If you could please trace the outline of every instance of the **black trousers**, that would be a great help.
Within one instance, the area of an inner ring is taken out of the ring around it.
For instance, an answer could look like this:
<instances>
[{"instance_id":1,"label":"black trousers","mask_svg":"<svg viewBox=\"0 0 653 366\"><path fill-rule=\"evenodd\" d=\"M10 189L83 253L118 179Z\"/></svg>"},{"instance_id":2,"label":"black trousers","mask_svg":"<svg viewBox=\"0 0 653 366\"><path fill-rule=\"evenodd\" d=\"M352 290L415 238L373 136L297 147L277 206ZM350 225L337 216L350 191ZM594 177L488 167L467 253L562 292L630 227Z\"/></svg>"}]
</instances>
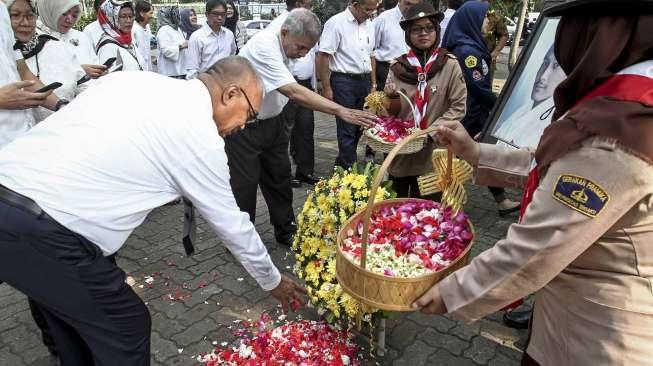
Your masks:
<instances>
[{"instance_id":1,"label":"black trousers","mask_svg":"<svg viewBox=\"0 0 653 366\"><path fill-rule=\"evenodd\" d=\"M226 137L225 145L231 177L231 185L237 203L240 209L249 214L251 222L255 222L257 197L257 188L260 186L270 214L270 220L275 230L275 236L279 238L294 233L294 215L292 206L291 169L288 152L289 136L289 130L283 114L276 117L248 124L246 128Z\"/></svg>"},{"instance_id":2,"label":"black trousers","mask_svg":"<svg viewBox=\"0 0 653 366\"><path fill-rule=\"evenodd\" d=\"M390 64L389 62L381 61L376 61L376 76L377 90L382 91L384 90L390 68Z\"/></svg>"},{"instance_id":3,"label":"black trousers","mask_svg":"<svg viewBox=\"0 0 653 366\"><path fill-rule=\"evenodd\" d=\"M290 153L296 165L295 175L303 175L305 176L314 174L315 153L314 134L314 111L302 106L291 100L286 106L283 114L291 128L290 143ZM307 80L298 80L299 84L307 88L312 90L311 79Z\"/></svg>"},{"instance_id":4,"label":"black trousers","mask_svg":"<svg viewBox=\"0 0 653 366\"><path fill-rule=\"evenodd\" d=\"M420 194L417 179L419 177L415 176L397 177L391 176L390 179L392 182L392 188L396 193L398 198L418 198L432 200L437 202L441 202L442 195L441 193L437 193L429 195L424 195L424 196Z\"/></svg>"},{"instance_id":5,"label":"black trousers","mask_svg":"<svg viewBox=\"0 0 653 366\"><path fill-rule=\"evenodd\" d=\"M54 339L62 366L93 365L99 366L112 365L150 365L150 341L151 321L148 309L141 300L125 282L125 274L91 242L50 219L36 216L32 213L0 201L0 279L32 299L42 314Z\"/></svg>"}]
</instances>

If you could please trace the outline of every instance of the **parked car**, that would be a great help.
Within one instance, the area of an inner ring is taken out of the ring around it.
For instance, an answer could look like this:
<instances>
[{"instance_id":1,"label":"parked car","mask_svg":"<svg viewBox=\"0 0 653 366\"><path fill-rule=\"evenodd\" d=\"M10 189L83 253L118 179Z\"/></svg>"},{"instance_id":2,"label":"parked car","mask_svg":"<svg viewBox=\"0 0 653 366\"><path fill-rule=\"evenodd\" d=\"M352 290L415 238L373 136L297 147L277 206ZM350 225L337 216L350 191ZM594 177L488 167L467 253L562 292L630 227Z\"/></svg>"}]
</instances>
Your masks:
<instances>
[{"instance_id":1,"label":"parked car","mask_svg":"<svg viewBox=\"0 0 653 366\"><path fill-rule=\"evenodd\" d=\"M257 33L262 30L266 28L271 22L270 20L249 20L243 22L245 26L247 34L248 39L252 37Z\"/></svg>"},{"instance_id":2,"label":"parked car","mask_svg":"<svg viewBox=\"0 0 653 366\"><path fill-rule=\"evenodd\" d=\"M515 32L516 32L517 24L511 19L507 17L504 17L505 24L506 24L509 36L508 43L509 44L511 43L514 38Z\"/></svg>"}]
</instances>

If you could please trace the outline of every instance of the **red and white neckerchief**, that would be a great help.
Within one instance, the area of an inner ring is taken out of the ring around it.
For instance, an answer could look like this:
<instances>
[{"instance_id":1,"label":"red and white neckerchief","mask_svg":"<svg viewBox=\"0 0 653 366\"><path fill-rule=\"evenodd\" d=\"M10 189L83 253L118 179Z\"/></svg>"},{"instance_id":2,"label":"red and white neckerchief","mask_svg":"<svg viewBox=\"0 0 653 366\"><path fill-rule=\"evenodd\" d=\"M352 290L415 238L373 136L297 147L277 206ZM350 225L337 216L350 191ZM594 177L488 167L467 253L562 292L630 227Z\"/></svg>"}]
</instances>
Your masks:
<instances>
[{"instance_id":1,"label":"red and white neckerchief","mask_svg":"<svg viewBox=\"0 0 653 366\"><path fill-rule=\"evenodd\" d=\"M427 91L428 87L428 73L433 65L439 53L438 49L434 49L425 66L423 68L418 58L412 49L407 53L407 59L411 66L415 67L418 73L417 88L415 95L413 97L413 104L411 107L415 120L416 126L422 129L427 129L427 123L426 112L430 95Z\"/></svg>"},{"instance_id":2,"label":"red and white neckerchief","mask_svg":"<svg viewBox=\"0 0 653 366\"><path fill-rule=\"evenodd\" d=\"M576 103L572 109L576 107L584 102L597 97L608 97L622 101L638 102L653 108L653 61L646 61L641 63L631 66L619 72L604 82ZM527 208L532 201L534 194L540 183L540 178L537 165L530 173L523 194L519 221L522 221ZM516 308L523 303L523 299L520 299L504 308L504 310L511 310Z\"/></svg>"}]
</instances>

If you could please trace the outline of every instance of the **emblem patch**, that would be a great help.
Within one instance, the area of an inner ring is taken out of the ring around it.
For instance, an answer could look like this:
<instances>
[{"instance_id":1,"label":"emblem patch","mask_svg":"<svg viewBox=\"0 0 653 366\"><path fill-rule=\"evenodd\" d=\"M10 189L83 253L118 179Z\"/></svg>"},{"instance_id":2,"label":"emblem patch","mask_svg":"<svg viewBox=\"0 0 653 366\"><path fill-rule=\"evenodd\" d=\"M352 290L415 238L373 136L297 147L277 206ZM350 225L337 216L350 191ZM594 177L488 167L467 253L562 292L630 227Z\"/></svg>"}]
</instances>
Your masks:
<instances>
[{"instance_id":1,"label":"emblem patch","mask_svg":"<svg viewBox=\"0 0 653 366\"><path fill-rule=\"evenodd\" d=\"M610 199L609 194L599 185L585 178L569 174L562 174L559 178L557 183L553 192L553 198L563 204L589 217L594 218L598 216Z\"/></svg>"},{"instance_id":2,"label":"emblem patch","mask_svg":"<svg viewBox=\"0 0 653 366\"><path fill-rule=\"evenodd\" d=\"M482 67L483 75L487 75L489 72L489 67L485 60L482 60Z\"/></svg>"},{"instance_id":3,"label":"emblem patch","mask_svg":"<svg viewBox=\"0 0 653 366\"><path fill-rule=\"evenodd\" d=\"M478 64L478 60L475 56L471 55L465 59L465 64L467 67L468 68L475 68Z\"/></svg>"},{"instance_id":4,"label":"emblem patch","mask_svg":"<svg viewBox=\"0 0 653 366\"><path fill-rule=\"evenodd\" d=\"M481 81L483 77L483 76L479 70L473 70L472 72L472 76L473 80L477 81Z\"/></svg>"}]
</instances>

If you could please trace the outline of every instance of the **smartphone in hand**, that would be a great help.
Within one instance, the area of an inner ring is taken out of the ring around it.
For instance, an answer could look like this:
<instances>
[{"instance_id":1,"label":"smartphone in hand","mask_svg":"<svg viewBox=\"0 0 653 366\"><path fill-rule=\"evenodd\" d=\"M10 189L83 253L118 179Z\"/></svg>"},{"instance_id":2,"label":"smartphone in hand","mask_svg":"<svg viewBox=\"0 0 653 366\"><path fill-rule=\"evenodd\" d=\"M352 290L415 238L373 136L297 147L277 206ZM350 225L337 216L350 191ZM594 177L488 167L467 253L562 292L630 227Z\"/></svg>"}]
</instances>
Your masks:
<instances>
[{"instance_id":1,"label":"smartphone in hand","mask_svg":"<svg viewBox=\"0 0 653 366\"><path fill-rule=\"evenodd\" d=\"M114 57L111 57L105 61L103 65L108 68L110 68L116 60L118 58Z\"/></svg>"},{"instance_id":2,"label":"smartphone in hand","mask_svg":"<svg viewBox=\"0 0 653 366\"><path fill-rule=\"evenodd\" d=\"M48 92L52 90L54 90L62 86L63 84L59 82L54 82L39 89L34 92L37 93L43 93Z\"/></svg>"}]
</instances>

